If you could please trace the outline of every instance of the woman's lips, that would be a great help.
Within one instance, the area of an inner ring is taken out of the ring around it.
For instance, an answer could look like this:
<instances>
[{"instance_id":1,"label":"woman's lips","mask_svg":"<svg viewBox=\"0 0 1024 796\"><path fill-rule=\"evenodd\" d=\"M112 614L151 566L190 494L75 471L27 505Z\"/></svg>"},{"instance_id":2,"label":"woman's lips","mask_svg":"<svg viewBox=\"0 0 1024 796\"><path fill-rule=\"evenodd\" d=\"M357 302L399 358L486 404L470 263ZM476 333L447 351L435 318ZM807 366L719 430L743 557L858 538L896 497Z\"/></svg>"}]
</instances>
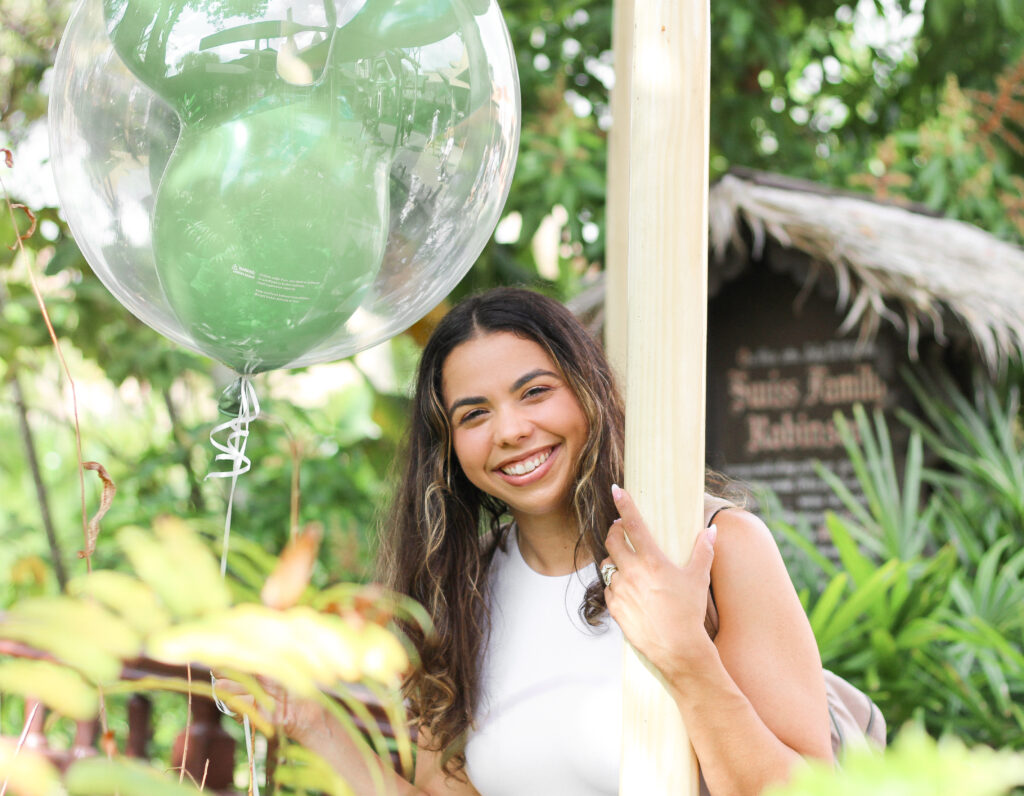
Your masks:
<instances>
[{"instance_id":1,"label":"woman's lips","mask_svg":"<svg viewBox=\"0 0 1024 796\"><path fill-rule=\"evenodd\" d=\"M546 459L534 469L526 473L517 475L504 472L500 467L493 470L500 478L513 485L519 486L528 484L540 479L550 471L557 454L561 448L560 444L550 448ZM543 450L520 459L517 463L527 462L541 455Z\"/></svg>"}]
</instances>

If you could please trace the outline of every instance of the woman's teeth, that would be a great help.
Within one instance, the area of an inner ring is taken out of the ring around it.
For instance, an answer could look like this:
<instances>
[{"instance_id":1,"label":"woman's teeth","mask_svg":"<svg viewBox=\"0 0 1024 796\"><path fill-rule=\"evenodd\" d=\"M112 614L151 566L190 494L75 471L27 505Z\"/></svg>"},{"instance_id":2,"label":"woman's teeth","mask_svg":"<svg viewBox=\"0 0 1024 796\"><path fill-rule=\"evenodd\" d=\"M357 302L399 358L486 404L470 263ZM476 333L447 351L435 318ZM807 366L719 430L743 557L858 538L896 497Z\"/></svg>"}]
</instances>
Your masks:
<instances>
[{"instance_id":1,"label":"woman's teeth","mask_svg":"<svg viewBox=\"0 0 1024 796\"><path fill-rule=\"evenodd\" d=\"M550 457L551 450L539 454L529 459L501 468L502 472L509 475L524 475L533 471L546 461Z\"/></svg>"}]
</instances>

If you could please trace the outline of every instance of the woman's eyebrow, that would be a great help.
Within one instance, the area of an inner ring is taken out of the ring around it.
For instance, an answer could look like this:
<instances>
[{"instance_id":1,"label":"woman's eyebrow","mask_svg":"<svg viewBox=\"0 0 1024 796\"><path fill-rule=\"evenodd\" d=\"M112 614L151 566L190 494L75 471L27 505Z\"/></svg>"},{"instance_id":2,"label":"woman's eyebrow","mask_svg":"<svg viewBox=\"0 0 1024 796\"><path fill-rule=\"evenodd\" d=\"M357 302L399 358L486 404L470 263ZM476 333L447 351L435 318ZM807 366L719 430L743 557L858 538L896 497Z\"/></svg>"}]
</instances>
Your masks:
<instances>
[{"instance_id":1,"label":"woman's eyebrow","mask_svg":"<svg viewBox=\"0 0 1024 796\"><path fill-rule=\"evenodd\" d=\"M486 398L482 396L468 396L460 399L454 402L448 410L449 421L453 417L456 410L462 406L480 404L486 402Z\"/></svg>"},{"instance_id":2,"label":"woman's eyebrow","mask_svg":"<svg viewBox=\"0 0 1024 796\"><path fill-rule=\"evenodd\" d=\"M510 392L514 392L535 378L542 376L548 376L560 378L556 373L543 369L536 369L521 376L514 382L510 388Z\"/></svg>"},{"instance_id":3,"label":"woman's eyebrow","mask_svg":"<svg viewBox=\"0 0 1024 796\"><path fill-rule=\"evenodd\" d=\"M558 374L542 368L538 368L527 373L519 377L510 387L509 392L514 392L532 380L541 376L548 376L556 378L561 378ZM448 412L449 420L453 417L456 410L462 406L475 405L486 403L487 399L483 396L467 396L456 401L449 407Z\"/></svg>"}]
</instances>

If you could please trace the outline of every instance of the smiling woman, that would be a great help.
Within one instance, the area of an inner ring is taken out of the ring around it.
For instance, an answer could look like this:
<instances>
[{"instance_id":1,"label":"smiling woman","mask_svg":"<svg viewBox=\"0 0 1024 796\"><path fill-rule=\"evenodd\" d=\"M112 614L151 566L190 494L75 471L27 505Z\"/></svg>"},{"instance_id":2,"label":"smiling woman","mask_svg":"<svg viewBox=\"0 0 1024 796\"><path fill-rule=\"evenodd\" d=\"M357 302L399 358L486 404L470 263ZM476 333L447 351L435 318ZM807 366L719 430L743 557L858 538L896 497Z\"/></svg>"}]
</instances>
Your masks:
<instances>
[{"instance_id":1,"label":"smiling woman","mask_svg":"<svg viewBox=\"0 0 1024 796\"><path fill-rule=\"evenodd\" d=\"M397 793L596 796L617 793L622 720L621 660L624 636L660 671L687 725L703 773L705 794L755 793L787 776L803 755L831 759L824 679L814 638L770 533L759 520L722 499L705 495L706 524L716 524L699 535L691 563L681 568L662 555L622 482L624 409L604 352L564 306L530 291L502 288L463 301L442 320L424 349L418 374L402 479L383 530L380 577L394 590L418 600L430 615L434 628L404 627L419 656L403 687L420 736L414 784L392 779ZM363 756L345 751L332 728L314 713L290 724L293 735L336 765L360 793L375 792Z\"/></svg>"},{"instance_id":2,"label":"smiling woman","mask_svg":"<svg viewBox=\"0 0 1024 796\"><path fill-rule=\"evenodd\" d=\"M587 437L587 420L580 405L549 355L535 342L508 332L494 332L473 338L454 349L443 366L443 397L451 420L454 451L465 477L478 489L503 501L517 522L520 539L555 540L559 548L574 524L571 515L570 488L574 475L573 466ZM564 564L557 551L553 563L542 560L543 551L531 551L526 562L545 574L567 574L549 569Z\"/></svg>"}]
</instances>

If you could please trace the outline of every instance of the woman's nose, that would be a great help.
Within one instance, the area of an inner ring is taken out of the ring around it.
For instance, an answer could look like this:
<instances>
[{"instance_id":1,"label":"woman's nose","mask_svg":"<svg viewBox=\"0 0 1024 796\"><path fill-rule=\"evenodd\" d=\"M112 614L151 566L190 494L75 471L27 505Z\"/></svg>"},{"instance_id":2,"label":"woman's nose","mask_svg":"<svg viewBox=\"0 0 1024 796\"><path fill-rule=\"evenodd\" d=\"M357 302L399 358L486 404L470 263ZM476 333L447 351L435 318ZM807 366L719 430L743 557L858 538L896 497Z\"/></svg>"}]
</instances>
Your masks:
<instances>
[{"instance_id":1,"label":"woman's nose","mask_svg":"<svg viewBox=\"0 0 1024 796\"><path fill-rule=\"evenodd\" d=\"M522 412L510 409L498 412L495 434L496 442L500 444L509 444L514 443L528 436L532 430L532 424Z\"/></svg>"}]
</instances>

